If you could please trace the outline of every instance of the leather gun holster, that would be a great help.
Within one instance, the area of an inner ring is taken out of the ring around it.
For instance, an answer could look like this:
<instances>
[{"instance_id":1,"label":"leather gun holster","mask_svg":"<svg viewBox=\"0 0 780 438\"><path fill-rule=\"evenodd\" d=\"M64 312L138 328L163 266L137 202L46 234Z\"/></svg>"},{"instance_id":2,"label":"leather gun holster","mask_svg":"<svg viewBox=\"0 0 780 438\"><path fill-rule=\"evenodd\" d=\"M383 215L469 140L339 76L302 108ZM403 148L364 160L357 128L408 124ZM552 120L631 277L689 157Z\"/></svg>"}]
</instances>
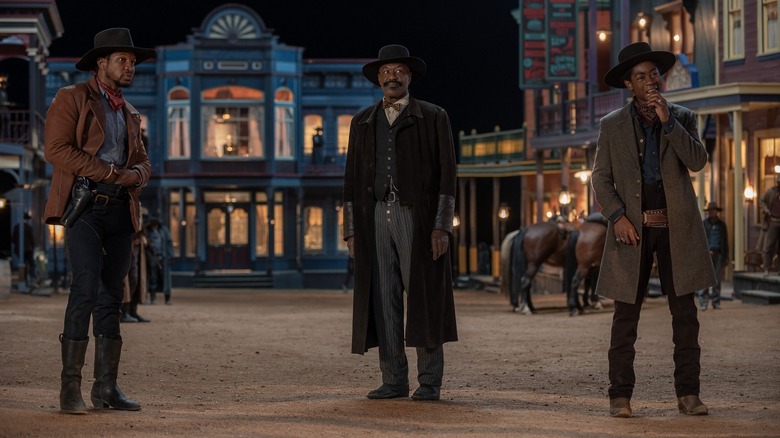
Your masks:
<instances>
[{"instance_id":1,"label":"leather gun holster","mask_svg":"<svg viewBox=\"0 0 780 438\"><path fill-rule=\"evenodd\" d=\"M60 223L67 228L71 228L92 202L97 191L90 187L90 181L84 177L78 177L71 190L71 195L69 203L60 219Z\"/></svg>"}]
</instances>

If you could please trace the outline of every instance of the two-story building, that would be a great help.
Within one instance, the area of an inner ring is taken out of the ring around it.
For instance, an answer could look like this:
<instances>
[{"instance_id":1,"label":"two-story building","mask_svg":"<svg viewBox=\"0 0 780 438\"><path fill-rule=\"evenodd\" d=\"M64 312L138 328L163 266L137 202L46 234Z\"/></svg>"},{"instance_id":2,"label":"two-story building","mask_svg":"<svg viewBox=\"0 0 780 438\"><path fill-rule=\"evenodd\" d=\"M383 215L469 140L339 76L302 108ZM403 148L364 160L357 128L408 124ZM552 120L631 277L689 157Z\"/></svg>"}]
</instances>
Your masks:
<instances>
[{"instance_id":1,"label":"two-story building","mask_svg":"<svg viewBox=\"0 0 780 438\"><path fill-rule=\"evenodd\" d=\"M347 251L341 235L341 192L350 121L355 112L381 98L381 91L363 77L361 67L368 59L303 59L303 48L284 44L251 8L233 3L214 9L182 43L156 47L157 58L138 65L133 85L124 91L126 98L142 113L148 151L152 164L152 177L141 198L149 217L156 216L170 229L175 253L172 262L174 285L206 285L234 281L236 285L288 287L340 286L347 267ZM90 73L78 72L73 65L81 54L75 52L72 58L49 59L45 85L46 105L60 87L86 80Z\"/></svg>"}]
</instances>

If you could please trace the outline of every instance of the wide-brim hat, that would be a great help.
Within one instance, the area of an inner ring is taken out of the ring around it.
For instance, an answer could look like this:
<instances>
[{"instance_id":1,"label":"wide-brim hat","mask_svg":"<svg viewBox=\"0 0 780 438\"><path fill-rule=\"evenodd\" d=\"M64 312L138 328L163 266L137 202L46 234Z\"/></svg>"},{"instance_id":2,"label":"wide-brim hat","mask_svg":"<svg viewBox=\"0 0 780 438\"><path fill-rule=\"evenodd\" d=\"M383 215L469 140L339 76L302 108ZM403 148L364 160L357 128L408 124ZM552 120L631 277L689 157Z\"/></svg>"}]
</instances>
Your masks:
<instances>
[{"instance_id":1,"label":"wide-brim hat","mask_svg":"<svg viewBox=\"0 0 780 438\"><path fill-rule=\"evenodd\" d=\"M155 56L156 52L154 49L135 47L132 40L129 29L125 28L110 28L97 33L94 38L94 47L81 58L75 65L78 70L85 71L91 71L96 69L96 60L99 58L115 52L131 52L135 54L137 64Z\"/></svg>"},{"instance_id":2,"label":"wide-brim hat","mask_svg":"<svg viewBox=\"0 0 780 438\"><path fill-rule=\"evenodd\" d=\"M420 79L427 72L427 67L425 63L422 59L415 57L411 57L407 48L400 45L388 45L381 48L377 60L364 65L362 69L364 76L371 82L378 86L381 86L378 80L378 73L381 66L386 64L399 63L404 64L409 68L412 73L411 84Z\"/></svg>"},{"instance_id":3,"label":"wide-brim hat","mask_svg":"<svg viewBox=\"0 0 780 438\"><path fill-rule=\"evenodd\" d=\"M724 210L718 206L717 202L711 202L709 203L708 203L705 209L705 211L715 210L720 211Z\"/></svg>"},{"instance_id":4,"label":"wide-brim hat","mask_svg":"<svg viewBox=\"0 0 780 438\"><path fill-rule=\"evenodd\" d=\"M626 88L623 78L626 72L641 62L650 61L655 63L661 75L667 72L676 62L676 55L671 52L665 51L653 51L649 44L645 42L636 42L625 47L619 52L618 59L619 63L607 72L604 78L605 83L614 88Z\"/></svg>"}]
</instances>

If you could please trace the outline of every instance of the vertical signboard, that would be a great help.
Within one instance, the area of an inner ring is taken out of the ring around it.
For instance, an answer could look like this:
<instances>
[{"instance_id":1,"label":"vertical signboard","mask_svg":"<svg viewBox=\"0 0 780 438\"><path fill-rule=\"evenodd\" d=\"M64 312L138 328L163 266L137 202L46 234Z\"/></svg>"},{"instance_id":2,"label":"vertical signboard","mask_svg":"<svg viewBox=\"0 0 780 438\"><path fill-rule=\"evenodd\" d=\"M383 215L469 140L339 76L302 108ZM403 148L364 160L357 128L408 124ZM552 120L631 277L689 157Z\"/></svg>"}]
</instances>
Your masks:
<instances>
[{"instance_id":1,"label":"vertical signboard","mask_svg":"<svg viewBox=\"0 0 780 438\"><path fill-rule=\"evenodd\" d=\"M578 79L578 50L576 41L578 28L577 0L546 0L546 7L547 25L545 35L547 39L546 44L546 70L545 79L549 82L569 81Z\"/></svg>"},{"instance_id":2,"label":"vertical signboard","mask_svg":"<svg viewBox=\"0 0 780 438\"><path fill-rule=\"evenodd\" d=\"M520 0L520 18L519 22L520 32L520 88L542 88L547 86L546 75L546 44L547 40L546 31L546 15L545 0Z\"/></svg>"}]
</instances>

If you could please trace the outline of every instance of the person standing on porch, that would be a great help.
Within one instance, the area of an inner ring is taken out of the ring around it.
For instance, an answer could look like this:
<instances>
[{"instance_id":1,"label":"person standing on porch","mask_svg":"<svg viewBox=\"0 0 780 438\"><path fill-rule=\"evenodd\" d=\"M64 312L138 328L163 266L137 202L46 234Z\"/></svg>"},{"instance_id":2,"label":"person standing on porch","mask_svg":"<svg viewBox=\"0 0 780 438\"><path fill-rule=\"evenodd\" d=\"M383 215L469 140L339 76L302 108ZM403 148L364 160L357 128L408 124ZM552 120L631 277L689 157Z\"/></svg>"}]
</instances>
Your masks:
<instances>
[{"instance_id":1,"label":"person standing on porch","mask_svg":"<svg viewBox=\"0 0 780 438\"><path fill-rule=\"evenodd\" d=\"M686 108L667 102L661 93L662 75L674 65L676 58L672 52L652 50L649 44L639 41L619 51L619 63L606 74L604 82L615 88L628 88L634 97L628 104L602 118L592 174L592 185L604 216L610 219L596 292L615 301L610 347L608 351L610 415L614 417L632 417L630 402L635 384L634 363L638 324L655 254L662 288L671 311L674 348L674 381L678 411L690 415L706 415L709 411L700 399L700 367L699 324L693 292L716 284L712 263L701 263L709 257L706 237L689 172L701 170L707 163L707 153L698 136L695 114Z\"/></svg>"},{"instance_id":2,"label":"person standing on porch","mask_svg":"<svg viewBox=\"0 0 780 438\"><path fill-rule=\"evenodd\" d=\"M94 36L94 47L77 62L76 69L95 74L88 81L60 88L48 111L45 126L45 157L53 166L51 188L45 210L46 224L61 224L66 215L66 240L72 272L72 282L60 340L63 366L61 374L60 404L61 412L71 414L85 414L87 410L81 394L82 369L88 344L90 318L95 339L94 381L90 399L97 409L141 410L139 403L126 397L116 383L122 346L120 319L125 280L130 266L132 235L141 229L139 194L150 178L151 166L141 138L141 115L122 95L121 88L129 87L133 81L136 64L155 56L155 50L135 47L128 28L112 28L100 32ZM86 201L84 211L76 219L65 210L72 198Z\"/></svg>"},{"instance_id":3,"label":"person standing on porch","mask_svg":"<svg viewBox=\"0 0 780 438\"><path fill-rule=\"evenodd\" d=\"M419 387L412 395L412 400L439 400L444 366L443 344L457 339L449 244L453 228L456 182L455 152L448 115L441 107L411 97L407 88L426 73L426 65L422 59L410 56L407 48L399 45L389 45L380 49L378 59L363 66L363 76L382 89L385 98L360 112L351 120L344 186L344 234L351 257L355 259L352 342L352 353L361 354L378 345L382 385L366 395L371 399L385 399L409 396L408 365L404 345L416 348ZM406 331L404 325L404 291L407 296Z\"/></svg>"},{"instance_id":4,"label":"person standing on porch","mask_svg":"<svg viewBox=\"0 0 780 438\"><path fill-rule=\"evenodd\" d=\"M771 269L774 256L778 251L778 244L780 241L780 174L777 173L775 186L769 188L759 200L759 205L764 215L769 218L764 243L764 275L768 275Z\"/></svg>"}]
</instances>

